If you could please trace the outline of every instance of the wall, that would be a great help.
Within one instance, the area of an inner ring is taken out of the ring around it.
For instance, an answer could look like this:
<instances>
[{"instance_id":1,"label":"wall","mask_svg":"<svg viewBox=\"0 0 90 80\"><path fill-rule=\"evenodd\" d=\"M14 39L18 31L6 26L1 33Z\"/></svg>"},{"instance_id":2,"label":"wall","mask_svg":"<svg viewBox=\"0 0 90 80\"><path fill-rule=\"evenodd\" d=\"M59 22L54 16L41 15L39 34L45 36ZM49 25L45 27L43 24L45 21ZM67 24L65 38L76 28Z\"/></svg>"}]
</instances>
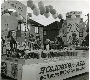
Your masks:
<instances>
[{"instance_id":1,"label":"wall","mask_svg":"<svg viewBox=\"0 0 90 80\"><path fill-rule=\"evenodd\" d=\"M29 24L30 26L30 33L34 35L35 38L36 36L35 31L35 27Z\"/></svg>"},{"instance_id":2,"label":"wall","mask_svg":"<svg viewBox=\"0 0 90 80\"><path fill-rule=\"evenodd\" d=\"M38 34L40 37L42 45L43 43L43 27L39 27L39 34ZM35 32L35 26L33 26L29 24L30 28L30 33L33 34L36 39L36 37L37 34Z\"/></svg>"},{"instance_id":3,"label":"wall","mask_svg":"<svg viewBox=\"0 0 90 80\"><path fill-rule=\"evenodd\" d=\"M39 27L39 33L41 41L41 44L43 44L43 27Z\"/></svg>"}]
</instances>

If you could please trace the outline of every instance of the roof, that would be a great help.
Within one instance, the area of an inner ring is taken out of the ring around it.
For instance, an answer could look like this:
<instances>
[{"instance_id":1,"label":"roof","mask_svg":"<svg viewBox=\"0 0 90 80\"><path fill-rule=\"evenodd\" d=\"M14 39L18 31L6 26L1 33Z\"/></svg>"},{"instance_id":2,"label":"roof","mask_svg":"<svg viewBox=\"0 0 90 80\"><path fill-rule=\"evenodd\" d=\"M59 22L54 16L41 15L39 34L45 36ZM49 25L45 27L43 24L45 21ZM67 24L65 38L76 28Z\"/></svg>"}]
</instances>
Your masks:
<instances>
[{"instance_id":1,"label":"roof","mask_svg":"<svg viewBox=\"0 0 90 80\"><path fill-rule=\"evenodd\" d=\"M29 19L28 21L27 19L27 23L37 27L43 27L45 26L31 19Z\"/></svg>"},{"instance_id":2,"label":"roof","mask_svg":"<svg viewBox=\"0 0 90 80\"><path fill-rule=\"evenodd\" d=\"M60 22L56 21L44 27L44 30L52 30L61 29L62 27L62 22Z\"/></svg>"}]
</instances>

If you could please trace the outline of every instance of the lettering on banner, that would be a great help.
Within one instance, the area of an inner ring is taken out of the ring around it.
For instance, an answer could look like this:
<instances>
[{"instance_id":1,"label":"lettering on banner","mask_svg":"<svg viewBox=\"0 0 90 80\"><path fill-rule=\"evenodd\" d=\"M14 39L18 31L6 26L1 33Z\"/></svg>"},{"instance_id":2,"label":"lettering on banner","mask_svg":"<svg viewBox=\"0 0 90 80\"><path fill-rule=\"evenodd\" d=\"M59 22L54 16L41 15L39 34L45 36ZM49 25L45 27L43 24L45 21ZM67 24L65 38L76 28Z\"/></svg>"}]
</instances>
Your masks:
<instances>
[{"instance_id":1,"label":"lettering on banner","mask_svg":"<svg viewBox=\"0 0 90 80\"><path fill-rule=\"evenodd\" d=\"M62 64L60 65L49 65L42 67L39 69L37 70L40 70L39 75L38 73L39 77L40 80L49 79L57 77L61 76L59 77L64 76L67 74L75 73L76 72L85 70L85 61L83 60L84 61L79 61L75 63L73 62L72 64L71 62Z\"/></svg>"}]
</instances>

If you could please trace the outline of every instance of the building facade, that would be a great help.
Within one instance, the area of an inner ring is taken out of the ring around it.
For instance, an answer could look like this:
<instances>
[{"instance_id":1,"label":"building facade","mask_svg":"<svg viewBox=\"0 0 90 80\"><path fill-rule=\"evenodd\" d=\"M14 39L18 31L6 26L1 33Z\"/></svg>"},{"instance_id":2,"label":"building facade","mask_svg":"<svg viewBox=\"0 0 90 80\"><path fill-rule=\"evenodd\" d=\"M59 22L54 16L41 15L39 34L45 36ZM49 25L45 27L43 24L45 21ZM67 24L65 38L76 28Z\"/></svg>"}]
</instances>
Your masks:
<instances>
[{"instance_id":1,"label":"building facade","mask_svg":"<svg viewBox=\"0 0 90 80\"><path fill-rule=\"evenodd\" d=\"M42 25L39 23L33 20L29 19L27 22L27 27L29 27L29 33L34 35L35 39L37 37L35 36L40 36L42 46L43 44L43 31L44 25Z\"/></svg>"},{"instance_id":2,"label":"building facade","mask_svg":"<svg viewBox=\"0 0 90 80\"><path fill-rule=\"evenodd\" d=\"M43 31L44 33L43 34L44 36L43 41L45 42L46 39L48 39L52 41L56 40L55 39L55 36L56 38L59 34L59 32L62 26L62 22L61 22L56 21L52 23L46 26L45 26Z\"/></svg>"}]
</instances>

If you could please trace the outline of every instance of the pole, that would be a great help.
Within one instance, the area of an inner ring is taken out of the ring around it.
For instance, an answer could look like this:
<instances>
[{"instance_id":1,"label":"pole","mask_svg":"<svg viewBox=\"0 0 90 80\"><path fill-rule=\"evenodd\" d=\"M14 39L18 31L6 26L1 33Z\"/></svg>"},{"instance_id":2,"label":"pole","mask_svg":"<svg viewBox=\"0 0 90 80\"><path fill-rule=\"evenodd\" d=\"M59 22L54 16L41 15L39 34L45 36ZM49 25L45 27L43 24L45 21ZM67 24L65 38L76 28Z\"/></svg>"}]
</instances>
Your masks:
<instances>
[{"instance_id":1,"label":"pole","mask_svg":"<svg viewBox=\"0 0 90 80\"><path fill-rule=\"evenodd\" d=\"M24 24L25 26L25 43L27 46L26 35L26 31L27 33L26 28L26 24ZM26 49L26 46L25 47Z\"/></svg>"}]
</instances>

